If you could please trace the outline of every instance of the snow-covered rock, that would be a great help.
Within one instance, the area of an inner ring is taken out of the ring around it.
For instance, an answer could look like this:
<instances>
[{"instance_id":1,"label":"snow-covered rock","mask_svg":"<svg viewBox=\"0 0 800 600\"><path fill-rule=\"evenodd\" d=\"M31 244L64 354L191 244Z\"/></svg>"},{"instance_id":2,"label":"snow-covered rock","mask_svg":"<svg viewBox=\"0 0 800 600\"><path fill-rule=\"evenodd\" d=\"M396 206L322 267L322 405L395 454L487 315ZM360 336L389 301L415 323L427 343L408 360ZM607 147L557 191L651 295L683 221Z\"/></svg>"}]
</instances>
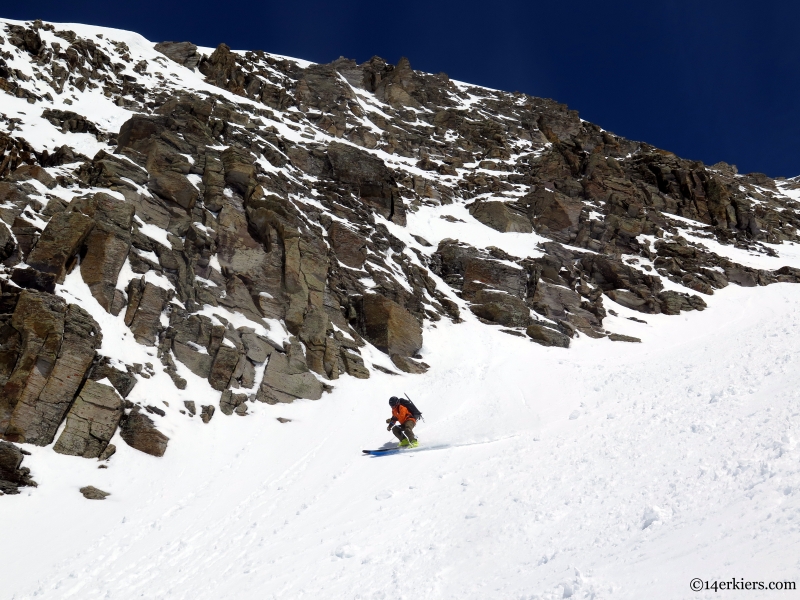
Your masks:
<instances>
[{"instance_id":1,"label":"snow-covered rock","mask_svg":"<svg viewBox=\"0 0 800 600\"><path fill-rule=\"evenodd\" d=\"M758 579L787 577L796 566L789 553L773 554L774 544L797 545L796 373L800 255L797 181L742 174L722 163L710 167L607 132L555 101L480 88L374 58L362 64L342 58L324 66L262 52L151 42L133 33L89 26L0 20L0 436L2 492L15 492L34 482L20 463L24 447L39 488L4 499L0 530L22 547L0 561L11 597L266 597L681 597L692 576L723 579L759 567ZM407 391L423 406L422 446L408 455L371 459L357 455L381 435L388 396ZM78 489L98 491L106 501L86 508ZM670 581L651 585L667 565Z\"/></svg>"}]
</instances>

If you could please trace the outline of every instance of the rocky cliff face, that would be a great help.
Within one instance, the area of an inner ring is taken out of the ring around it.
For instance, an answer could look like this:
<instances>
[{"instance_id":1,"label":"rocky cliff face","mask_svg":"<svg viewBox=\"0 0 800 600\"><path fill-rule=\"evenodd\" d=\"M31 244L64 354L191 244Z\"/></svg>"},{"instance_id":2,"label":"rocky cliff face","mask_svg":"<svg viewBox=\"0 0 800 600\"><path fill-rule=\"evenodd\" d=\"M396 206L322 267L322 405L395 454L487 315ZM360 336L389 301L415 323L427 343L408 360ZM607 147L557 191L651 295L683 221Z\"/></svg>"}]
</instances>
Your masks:
<instances>
[{"instance_id":1,"label":"rocky cliff face","mask_svg":"<svg viewBox=\"0 0 800 600\"><path fill-rule=\"evenodd\" d=\"M710 167L603 130L557 102L472 86L413 70L405 58L394 66L376 57L362 64L344 58L322 66L261 53L199 48L188 42L152 44L133 34L84 26L75 32L50 24L1 21L0 26L0 416L0 437L11 442L53 446L56 452L104 460L114 452L113 435L147 454L163 456L170 439L158 429L161 419L194 417L199 402L203 421L209 423L217 407L226 415L247 415L247 403L320 399L339 377L368 378L375 371L423 373L437 356L424 354L424 329L445 318L458 323L468 310L483 322L547 346L567 347L576 336L638 342L604 329L603 318L618 305L643 313L677 314L706 308L705 297L730 284L753 286L799 281L800 271L786 266L764 271L746 264L750 253L778 257L783 244L798 242L800 182L739 173L723 162ZM0 479L25 484L12 444L3 443L9 458ZM520 252L482 243L478 229L503 233Z\"/></svg>"}]
</instances>

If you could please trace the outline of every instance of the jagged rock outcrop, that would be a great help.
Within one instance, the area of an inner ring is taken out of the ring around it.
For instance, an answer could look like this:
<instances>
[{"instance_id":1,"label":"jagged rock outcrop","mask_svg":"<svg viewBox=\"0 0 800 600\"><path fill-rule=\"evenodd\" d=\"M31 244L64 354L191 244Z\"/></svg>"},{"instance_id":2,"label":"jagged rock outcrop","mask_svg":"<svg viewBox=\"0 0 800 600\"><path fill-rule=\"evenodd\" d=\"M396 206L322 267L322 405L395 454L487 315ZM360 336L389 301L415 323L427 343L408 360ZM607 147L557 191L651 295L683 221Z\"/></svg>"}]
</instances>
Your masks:
<instances>
[{"instance_id":1,"label":"jagged rock outcrop","mask_svg":"<svg viewBox=\"0 0 800 600\"><path fill-rule=\"evenodd\" d=\"M554 190L548 189L544 186L537 186L535 190L523 199L522 204L527 206L529 219L535 231L540 234L561 242L568 243L571 239L571 234L576 233L580 222L580 217L584 207L582 202Z\"/></svg>"},{"instance_id":2,"label":"jagged rock outcrop","mask_svg":"<svg viewBox=\"0 0 800 600\"><path fill-rule=\"evenodd\" d=\"M367 241L363 236L357 233L348 227L338 222L334 222L328 229L328 234L331 246L337 259L344 265L353 269L361 269L364 265L368 256Z\"/></svg>"},{"instance_id":3,"label":"jagged rock outcrop","mask_svg":"<svg viewBox=\"0 0 800 600\"><path fill-rule=\"evenodd\" d=\"M106 194L99 193L90 198L76 201L75 208L94 219L94 226L85 241L85 252L81 258L80 269L82 279L89 287L94 297L107 312L117 315L125 305L125 298L121 291L116 289L117 280L131 247L131 230L135 208L131 202L121 201Z\"/></svg>"},{"instance_id":4,"label":"jagged rock outcrop","mask_svg":"<svg viewBox=\"0 0 800 600\"><path fill-rule=\"evenodd\" d=\"M346 185L354 186L354 190L360 199L386 219L402 225L406 225L405 207L394 182L394 178L391 172L382 160L358 148L336 142L329 144L327 152L331 167L331 174L334 179Z\"/></svg>"},{"instance_id":5,"label":"jagged rock outcrop","mask_svg":"<svg viewBox=\"0 0 800 600\"><path fill-rule=\"evenodd\" d=\"M136 341L142 344L152 346L156 345L161 326L160 319L168 297L167 291L151 283L146 282L144 278L132 279L127 289L128 303L124 321L134 334Z\"/></svg>"},{"instance_id":6,"label":"jagged rock outcrop","mask_svg":"<svg viewBox=\"0 0 800 600\"><path fill-rule=\"evenodd\" d=\"M92 366L88 374L88 378L94 381L101 381L106 378L122 398L127 398L138 382L135 371L133 367L129 367L124 370L116 367L110 363L111 361L106 357L96 356Z\"/></svg>"},{"instance_id":7,"label":"jagged rock outcrop","mask_svg":"<svg viewBox=\"0 0 800 600\"><path fill-rule=\"evenodd\" d=\"M189 42L163 42L155 45L154 48L175 62L190 69L194 69L199 64L201 57L197 52L197 46Z\"/></svg>"},{"instance_id":8,"label":"jagged rock outcrop","mask_svg":"<svg viewBox=\"0 0 800 600\"><path fill-rule=\"evenodd\" d=\"M85 310L74 304L67 305L60 297L24 289L19 295L7 332L19 349L17 361L3 387L0 402L0 433L9 441L30 443L43 446L50 444L89 368L102 339L99 326Z\"/></svg>"},{"instance_id":9,"label":"jagged rock outcrop","mask_svg":"<svg viewBox=\"0 0 800 600\"><path fill-rule=\"evenodd\" d=\"M16 248L16 243L12 234L6 225L0 222L0 261L6 259L13 254Z\"/></svg>"},{"instance_id":10,"label":"jagged rock outcrop","mask_svg":"<svg viewBox=\"0 0 800 600\"><path fill-rule=\"evenodd\" d=\"M367 294L362 298L363 336L379 349L391 356L395 354L406 357L415 356L422 346L422 329L415 317L401 305L385 297L374 294Z\"/></svg>"},{"instance_id":11,"label":"jagged rock outcrop","mask_svg":"<svg viewBox=\"0 0 800 600\"><path fill-rule=\"evenodd\" d=\"M514 206L505 202L491 201L486 202L477 202L470 207L470 214L483 224L502 232L530 233L533 229L530 221L525 214Z\"/></svg>"},{"instance_id":12,"label":"jagged rock outcrop","mask_svg":"<svg viewBox=\"0 0 800 600\"><path fill-rule=\"evenodd\" d=\"M248 399L248 395L234 393L230 390L226 390L222 395L220 402L220 408L223 413L227 415L232 415L235 411L238 415L243 416L247 414L247 407L246 403Z\"/></svg>"},{"instance_id":13,"label":"jagged rock outcrop","mask_svg":"<svg viewBox=\"0 0 800 600\"><path fill-rule=\"evenodd\" d=\"M277 352L272 353L265 369L262 381L256 396L257 400L271 404L291 402L299 398L304 398L316 400L322 397L323 385L309 369L300 343L295 340L289 344L285 353Z\"/></svg>"},{"instance_id":14,"label":"jagged rock outcrop","mask_svg":"<svg viewBox=\"0 0 800 600\"><path fill-rule=\"evenodd\" d=\"M124 403L111 386L89 380L84 385L66 417L66 425L53 448L58 453L89 458L98 458L103 454L116 430L124 413Z\"/></svg>"},{"instance_id":15,"label":"jagged rock outcrop","mask_svg":"<svg viewBox=\"0 0 800 600\"><path fill-rule=\"evenodd\" d=\"M430 367L428 364L420 361L416 361L407 357L396 354L392 354L391 357L392 363L399 369L404 372L412 374L418 374L425 373Z\"/></svg>"},{"instance_id":16,"label":"jagged rock outcrop","mask_svg":"<svg viewBox=\"0 0 800 600\"><path fill-rule=\"evenodd\" d=\"M482 290L477 291L472 298L473 302L470 308L475 315L491 322L510 327L525 327L531 322L530 309L524 301L513 295L500 291Z\"/></svg>"},{"instance_id":17,"label":"jagged rock outcrop","mask_svg":"<svg viewBox=\"0 0 800 600\"><path fill-rule=\"evenodd\" d=\"M442 319L475 319L546 346L567 347L575 336L635 342L606 329L607 314L623 310L670 315L707 308L705 297L730 284L751 287L800 280L800 265L763 270L750 266L753 255L778 256L784 241L798 242L797 180L775 180L721 163L710 166L607 132L555 101L473 87L414 70L406 58L393 65L377 57L360 64L347 58L313 66L258 51L234 52L222 43L208 57L191 42L156 43L157 58L107 34L87 37L38 21L0 24L0 91L24 100L29 110L0 117L0 438L21 443L50 444L63 423L56 451L105 459L115 450L108 442L118 428L129 445L160 457L169 443L151 419L190 418L169 405L173 397L208 425L215 413L245 415L254 399L271 404L321 398L342 377L368 378L373 368L418 375L430 367L421 357L425 331ZM498 248L456 240L461 228L484 227L494 238L532 241ZM131 115L119 128L77 108L93 103ZM48 134L52 146L23 138L27 121ZM368 361L367 343L385 354L398 371ZM188 397L193 383L214 391L215 398ZM438 237L433 223L445 225L451 238ZM747 266L732 258L746 251ZM162 393L164 406L148 397Z\"/></svg>"},{"instance_id":18,"label":"jagged rock outcrop","mask_svg":"<svg viewBox=\"0 0 800 600\"><path fill-rule=\"evenodd\" d=\"M230 47L225 44L220 44L210 57L203 57L199 63L199 71L206 76L208 82L219 87L226 89L238 94L243 95L245 81L245 77L238 65L235 56L231 51Z\"/></svg>"},{"instance_id":19,"label":"jagged rock outcrop","mask_svg":"<svg viewBox=\"0 0 800 600\"><path fill-rule=\"evenodd\" d=\"M54 275L56 283L63 283L66 273L76 259L76 255L94 226L93 219L79 212L65 211L53 216L39 238L26 260L29 266L40 272Z\"/></svg>"},{"instance_id":20,"label":"jagged rock outcrop","mask_svg":"<svg viewBox=\"0 0 800 600\"><path fill-rule=\"evenodd\" d=\"M26 453L11 443L0 441L0 495L7 494L19 494L19 487L38 485L30 478L30 470L25 467L20 467Z\"/></svg>"}]
</instances>

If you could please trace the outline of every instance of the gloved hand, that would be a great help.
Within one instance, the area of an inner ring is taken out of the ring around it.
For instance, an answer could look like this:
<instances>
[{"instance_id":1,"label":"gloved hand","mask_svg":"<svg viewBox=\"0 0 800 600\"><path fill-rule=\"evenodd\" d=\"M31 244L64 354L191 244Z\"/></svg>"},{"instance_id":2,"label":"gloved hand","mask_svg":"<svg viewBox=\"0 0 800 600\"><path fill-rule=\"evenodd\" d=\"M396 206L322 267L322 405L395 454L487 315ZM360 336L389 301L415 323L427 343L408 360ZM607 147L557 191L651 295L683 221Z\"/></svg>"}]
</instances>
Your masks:
<instances>
[{"instance_id":1,"label":"gloved hand","mask_svg":"<svg viewBox=\"0 0 800 600\"><path fill-rule=\"evenodd\" d=\"M387 424L392 422L393 419L392 418L388 418L387 420L386 418L386 422Z\"/></svg>"},{"instance_id":2,"label":"gloved hand","mask_svg":"<svg viewBox=\"0 0 800 600\"><path fill-rule=\"evenodd\" d=\"M390 431L394 425L390 422L388 426L387 427L387 431Z\"/></svg>"}]
</instances>

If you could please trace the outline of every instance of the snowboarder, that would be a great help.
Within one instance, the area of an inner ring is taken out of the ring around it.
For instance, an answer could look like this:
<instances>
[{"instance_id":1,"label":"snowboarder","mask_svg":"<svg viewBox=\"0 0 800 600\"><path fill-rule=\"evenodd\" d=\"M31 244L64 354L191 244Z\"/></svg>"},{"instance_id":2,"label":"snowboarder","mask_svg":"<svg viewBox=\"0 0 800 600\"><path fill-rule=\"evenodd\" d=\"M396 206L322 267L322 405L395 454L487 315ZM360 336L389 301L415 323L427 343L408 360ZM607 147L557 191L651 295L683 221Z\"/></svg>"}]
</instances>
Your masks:
<instances>
[{"instance_id":1,"label":"snowboarder","mask_svg":"<svg viewBox=\"0 0 800 600\"><path fill-rule=\"evenodd\" d=\"M402 399L392 396L388 402L392 410L392 417L385 421L388 423L387 430L391 430L400 441L399 447L418 447L418 441L413 432L415 426L417 421L422 415L410 400Z\"/></svg>"}]
</instances>

